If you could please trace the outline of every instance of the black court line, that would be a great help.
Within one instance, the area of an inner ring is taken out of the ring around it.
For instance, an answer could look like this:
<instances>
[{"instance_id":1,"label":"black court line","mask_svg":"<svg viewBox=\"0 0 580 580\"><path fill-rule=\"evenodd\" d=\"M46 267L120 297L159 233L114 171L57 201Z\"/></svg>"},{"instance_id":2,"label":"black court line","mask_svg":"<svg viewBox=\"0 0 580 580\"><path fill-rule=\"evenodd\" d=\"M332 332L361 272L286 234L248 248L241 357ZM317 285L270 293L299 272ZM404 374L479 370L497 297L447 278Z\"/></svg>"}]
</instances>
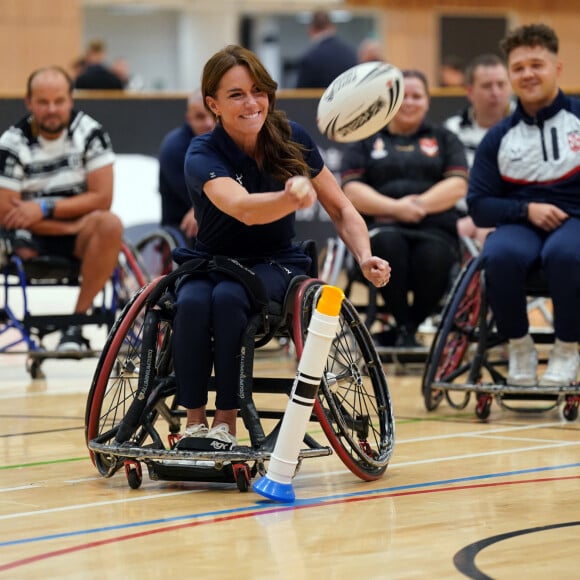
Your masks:
<instances>
[{"instance_id":1,"label":"black court line","mask_svg":"<svg viewBox=\"0 0 580 580\"><path fill-rule=\"evenodd\" d=\"M0 439L24 436L39 435L52 433L56 433L70 431L80 430L84 430L85 426L84 425L80 426L66 428L50 429L37 431L25 432L20 432L5 434L0 434Z\"/></svg>"},{"instance_id":2,"label":"black court line","mask_svg":"<svg viewBox=\"0 0 580 580\"><path fill-rule=\"evenodd\" d=\"M0 414L0 418L5 418L9 419L13 418L36 419L73 420L83 420L83 417L59 416L45 415L23 414Z\"/></svg>"},{"instance_id":3,"label":"black court line","mask_svg":"<svg viewBox=\"0 0 580 580\"><path fill-rule=\"evenodd\" d=\"M541 532L561 528L571 527L580 525L580 521L575 521L549 525L509 532L490 537L471 544L465 547L455 554L453 561L458 571L462 573L466 576L474 580L493 580L493 577L486 574L479 569L475 564L475 560L478 554L484 549L492 545L508 539L528 534Z\"/></svg>"}]
</instances>

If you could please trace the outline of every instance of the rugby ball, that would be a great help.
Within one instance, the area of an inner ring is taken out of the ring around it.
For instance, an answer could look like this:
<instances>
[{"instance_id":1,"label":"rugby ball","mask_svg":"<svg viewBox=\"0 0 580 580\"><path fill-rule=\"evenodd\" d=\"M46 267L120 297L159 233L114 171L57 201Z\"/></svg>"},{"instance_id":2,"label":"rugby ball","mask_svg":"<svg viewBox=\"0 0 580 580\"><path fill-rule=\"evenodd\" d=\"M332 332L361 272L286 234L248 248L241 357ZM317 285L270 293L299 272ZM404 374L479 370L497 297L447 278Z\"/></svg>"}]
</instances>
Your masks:
<instances>
[{"instance_id":1,"label":"rugby ball","mask_svg":"<svg viewBox=\"0 0 580 580\"><path fill-rule=\"evenodd\" d=\"M396 67L385 62L373 61L355 65L337 77L324 92L318 104L317 115L317 126L321 133L331 140L338 142L351 142L364 139L381 130L396 114L404 98L404 83L401 71Z\"/></svg>"}]
</instances>

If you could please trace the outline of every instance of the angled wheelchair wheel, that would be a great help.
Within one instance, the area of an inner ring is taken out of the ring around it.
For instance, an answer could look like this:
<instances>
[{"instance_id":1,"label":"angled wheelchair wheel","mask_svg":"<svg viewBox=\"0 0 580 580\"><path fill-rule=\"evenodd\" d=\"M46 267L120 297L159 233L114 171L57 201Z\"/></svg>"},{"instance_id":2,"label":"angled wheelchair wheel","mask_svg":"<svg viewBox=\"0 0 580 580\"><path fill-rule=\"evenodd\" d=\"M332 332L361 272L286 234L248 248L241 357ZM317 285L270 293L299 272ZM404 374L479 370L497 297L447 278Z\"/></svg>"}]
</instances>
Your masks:
<instances>
[{"instance_id":1,"label":"angled wheelchair wheel","mask_svg":"<svg viewBox=\"0 0 580 580\"><path fill-rule=\"evenodd\" d=\"M143 286L148 282L147 277L144 269L144 265L138 256L128 244L123 243L119 256L118 269L118 275L116 279L116 287L115 289L118 301L119 311L127 304L132 296Z\"/></svg>"},{"instance_id":2,"label":"angled wheelchair wheel","mask_svg":"<svg viewBox=\"0 0 580 580\"><path fill-rule=\"evenodd\" d=\"M348 251L343 241L338 237L327 238L327 242L319 256L319 278L328 284L337 285L339 277L345 266L345 262L347 258Z\"/></svg>"},{"instance_id":3,"label":"angled wheelchair wheel","mask_svg":"<svg viewBox=\"0 0 580 580\"><path fill-rule=\"evenodd\" d=\"M119 432L136 398L143 398L143 404L138 417L138 426L127 435L135 445L161 445L154 430L150 427L156 422L159 407L151 402L152 396L150 392L143 396L143 392L139 390L139 379L141 368L146 364L141 360L144 328L153 328L149 339L153 345L151 360L146 363L153 368L156 384L163 384L162 378L169 376L172 370L171 355L171 329L168 323L158 319L155 324L147 326L150 309L146 309L146 301L160 279L158 279L136 292L126 306L112 328L96 368L87 401L85 416L85 435L87 444L94 439L101 445L118 444ZM91 458L101 475L111 477L123 464L123 460L103 452L90 452ZM170 388L166 383L166 391L163 395L168 396Z\"/></svg>"},{"instance_id":4,"label":"angled wheelchair wheel","mask_svg":"<svg viewBox=\"0 0 580 580\"><path fill-rule=\"evenodd\" d=\"M452 384L465 384L473 380L473 348L478 339L478 327L482 304L479 260L473 259L462 270L456 280L445 305L440 323L430 349L422 380L422 392L426 409L430 411L436 409L444 396L454 409L463 409L469 403L470 393L463 391L452 395Z\"/></svg>"},{"instance_id":5,"label":"angled wheelchair wheel","mask_svg":"<svg viewBox=\"0 0 580 580\"><path fill-rule=\"evenodd\" d=\"M353 305L346 298L341 307L339 328L329 354L314 411L330 444L348 469L360 478L367 481L376 480L384 474L392 454L394 445L394 416L387 382L381 362L368 331ZM297 291L293 332L298 355L302 353L306 332L322 283L314 279L303 284Z\"/></svg>"},{"instance_id":6,"label":"angled wheelchair wheel","mask_svg":"<svg viewBox=\"0 0 580 580\"><path fill-rule=\"evenodd\" d=\"M153 279L159 276L167 274L173 270L174 264L172 258L172 252L175 248L187 245L187 242L181 231L168 227L164 227L147 234L135 244L135 251L144 265L144 269L149 279Z\"/></svg>"}]
</instances>

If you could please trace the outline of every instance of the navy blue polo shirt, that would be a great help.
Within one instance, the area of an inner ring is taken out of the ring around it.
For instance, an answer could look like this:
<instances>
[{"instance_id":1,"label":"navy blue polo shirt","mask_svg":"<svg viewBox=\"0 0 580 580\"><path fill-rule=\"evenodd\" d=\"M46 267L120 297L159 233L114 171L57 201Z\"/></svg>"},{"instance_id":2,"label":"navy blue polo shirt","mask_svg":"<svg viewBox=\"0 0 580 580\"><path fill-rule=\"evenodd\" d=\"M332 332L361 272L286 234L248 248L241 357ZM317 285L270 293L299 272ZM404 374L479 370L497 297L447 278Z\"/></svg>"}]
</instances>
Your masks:
<instances>
[{"instance_id":1,"label":"navy blue polo shirt","mask_svg":"<svg viewBox=\"0 0 580 580\"><path fill-rule=\"evenodd\" d=\"M203 186L209 180L221 177L229 177L237 181L252 194L283 190L285 184L259 168L255 161L239 148L219 124L212 132L194 138L189 146L185 160L185 175L187 187L193 203L199 226L196 248L213 255L222 255L234 257L267 257L289 248L295 234L295 212L269 224L253 225L246 225L218 209L203 192ZM316 177L325 164L315 143L301 125L291 121L291 140L303 145L305 161L310 168L310 177Z\"/></svg>"}]
</instances>

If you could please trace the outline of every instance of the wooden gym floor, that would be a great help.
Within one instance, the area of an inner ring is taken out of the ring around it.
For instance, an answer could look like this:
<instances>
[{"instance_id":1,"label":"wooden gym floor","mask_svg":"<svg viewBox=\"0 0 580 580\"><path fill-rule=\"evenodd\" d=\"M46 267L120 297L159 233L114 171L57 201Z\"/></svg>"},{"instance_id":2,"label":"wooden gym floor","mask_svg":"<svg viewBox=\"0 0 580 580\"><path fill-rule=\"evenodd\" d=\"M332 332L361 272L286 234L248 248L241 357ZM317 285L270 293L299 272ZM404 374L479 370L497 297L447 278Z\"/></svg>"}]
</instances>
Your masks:
<instances>
[{"instance_id":1,"label":"wooden gym floor","mask_svg":"<svg viewBox=\"0 0 580 580\"><path fill-rule=\"evenodd\" d=\"M473 401L462 411L454 411L445 402L433 413L425 411L420 393L420 369L386 367L396 416L396 440L394 456L384 478L370 484L357 479L336 456L306 459L293 482L297 500L293 505L270 503L254 492L240 493L234 485L151 481L145 473L142 487L132 491L122 471L108 480L100 477L87 455L83 432L85 403L97 359L44 361L45 379L32 381L25 370L25 356L0 355L0 578L157 578L161 577L236 578L490 578L568 578L578 575L580 532L580 422L564 422L556 409L539 413L513 413L494 405L489 420L483 423L475 418ZM257 369L293 371L293 362L281 352L257 356ZM316 424L310 424L310 432L325 441Z\"/></svg>"}]
</instances>

